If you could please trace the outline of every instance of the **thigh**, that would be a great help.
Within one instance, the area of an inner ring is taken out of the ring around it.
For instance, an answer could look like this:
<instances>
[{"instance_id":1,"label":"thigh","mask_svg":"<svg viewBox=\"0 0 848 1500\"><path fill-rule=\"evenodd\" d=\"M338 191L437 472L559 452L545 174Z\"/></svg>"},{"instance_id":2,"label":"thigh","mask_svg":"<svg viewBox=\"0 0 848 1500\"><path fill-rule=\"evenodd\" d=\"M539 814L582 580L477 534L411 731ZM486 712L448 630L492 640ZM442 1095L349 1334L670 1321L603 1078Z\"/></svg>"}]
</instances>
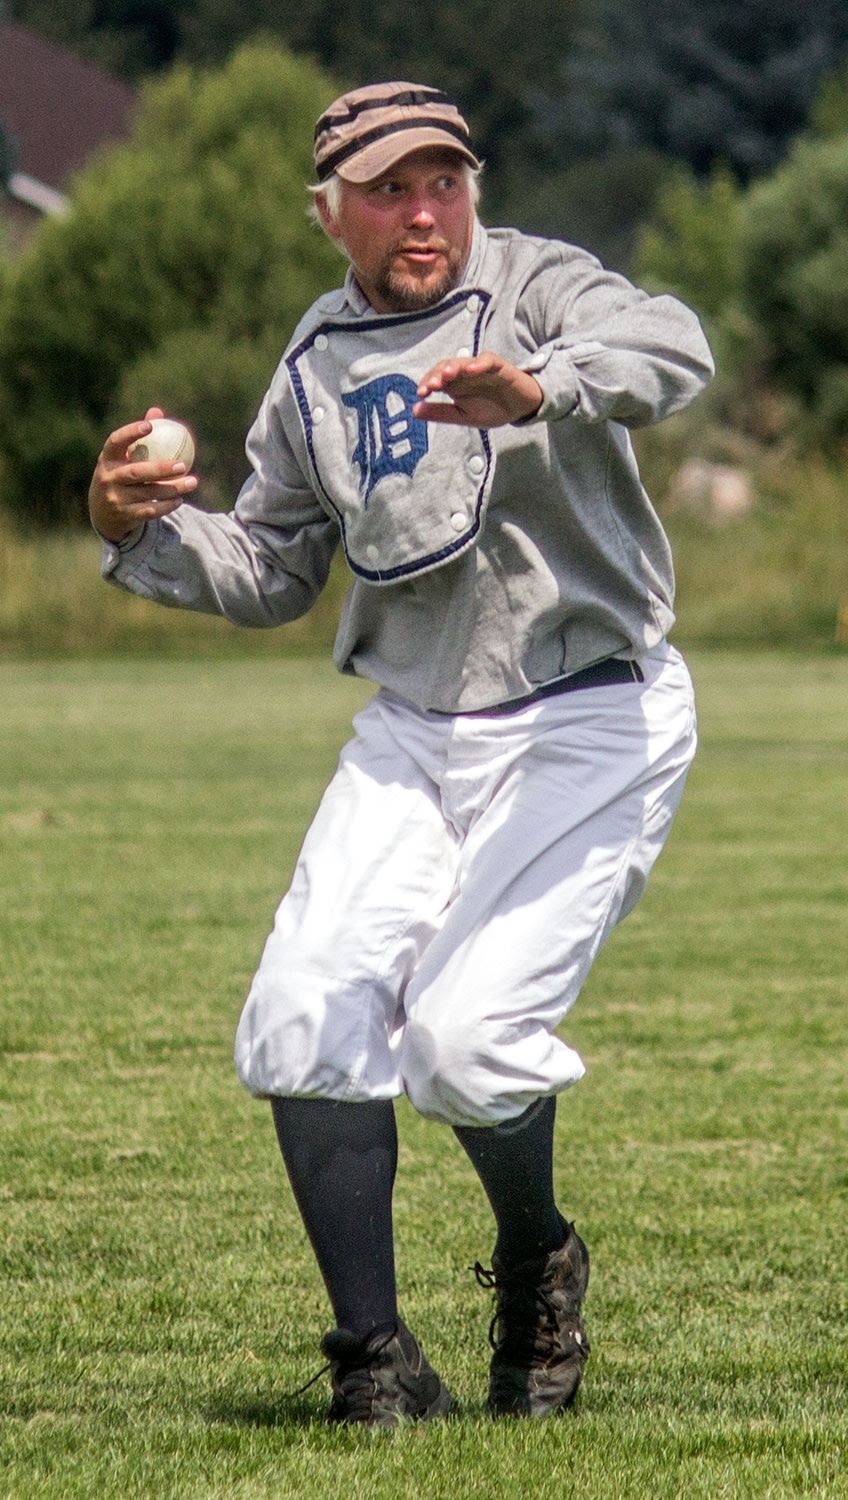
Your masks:
<instances>
[{"instance_id":1,"label":"thigh","mask_svg":"<svg viewBox=\"0 0 848 1500\"><path fill-rule=\"evenodd\" d=\"M275 938L285 943L288 961L367 981L393 975L392 983L401 981L433 931L453 889L458 849L456 837L444 821L438 788L398 738L395 724L389 729L375 704L356 717L357 735L343 750L337 770L325 793L302 846L288 892L276 915Z\"/></svg>"},{"instance_id":2,"label":"thigh","mask_svg":"<svg viewBox=\"0 0 848 1500\"><path fill-rule=\"evenodd\" d=\"M472 1048L467 1067L480 1067L479 1097L486 1093L482 1073L501 1074L499 1087L516 1092L516 1105L575 1080L574 1056L559 1055L550 1035L574 1001L590 965L616 922L636 904L671 826L696 745L691 682L679 655L666 649L645 663L646 683L578 692L545 701L532 709L524 724L481 720L481 765L501 756L502 769L488 799L470 822L460 862L456 899L423 957L406 999L408 1018L429 1033L450 1032Z\"/></svg>"},{"instance_id":3,"label":"thigh","mask_svg":"<svg viewBox=\"0 0 848 1500\"><path fill-rule=\"evenodd\" d=\"M346 748L305 839L289 889L278 910L242 1016L236 1046L238 1072L253 1093L290 1094L317 1093L333 1097L366 1098L400 1092L395 1059L402 1025L402 999L409 977L441 921L455 882L457 843L442 814L437 788L387 725L377 703L372 703L355 720L357 734Z\"/></svg>"}]
</instances>

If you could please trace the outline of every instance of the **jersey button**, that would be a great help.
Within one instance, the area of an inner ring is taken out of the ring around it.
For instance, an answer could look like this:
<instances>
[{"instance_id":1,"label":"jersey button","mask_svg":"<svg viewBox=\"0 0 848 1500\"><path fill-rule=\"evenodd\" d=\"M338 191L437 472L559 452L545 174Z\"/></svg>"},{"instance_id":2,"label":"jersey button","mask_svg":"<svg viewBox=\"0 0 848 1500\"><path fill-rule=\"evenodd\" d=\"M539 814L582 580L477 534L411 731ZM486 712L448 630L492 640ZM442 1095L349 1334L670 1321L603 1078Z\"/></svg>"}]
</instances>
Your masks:
<instances>
[{"instance_id":1,"label":"jersey button","mask_svg":"<svg viewBox=\"0 0 848 1500\"><path fill-rule=\"evenodd\" d=\"M314 343L316 350L323 351L327 349L329 344L329 338L324 334L318 334L315 339Z\"/></svg>"},{"instance_id":2,"label":"jersey button","mask_svg":"<svg viewBox=\"0 0 848 1500\"><path fill-rule=\"evenodd\" d=\"M466 311L470 314L476 313L480 305L480 300L478 294L473 294L468 297L466 304Z\"/></svg>"},{"instance_id":3,"label":"jersey button","mask_svg":"<svg viewBox=\"0 0 848 1500\"><path fill-rule=\"evenodd\" d=\"M466 518L464 514L457 511L450 516L450 524L455 531L460 532L466 527Z\"/></svg>"},{"instance_id":4,"label":"jersey button","mask_svg":"<svg viewBox=\"0 0 848 1500\"><path fill-rule=\"evenodd\" d=\"M470 357L471 353L470 349L466 347L462 347L457 350L456 358L465 358Z\"/></svg>"},{"instance_id":5,"label":"jersey button","mask_svg":"<svg viewBox=\"0 0 848 1500\"><path fill-rule=\"evenodd\" d=\"M323 407L317 405L312 412L312 417L313 423L320 423L323 419L325 415L325 411Z\"/></svg>"},{"instance_id":6,"label":"jersey button","mask_svg":"<svg viewBox=\"0 0 848 1500\"><path fill-rule=\"evenodd\" d=\"M366 546L366 555L371 562L376 561L379 556L379 548L373 543Z\"/></svg>"},{"instance_id":7,"label":"jersey button","mask_svg":"<svg viewBox=\"0 0 848 1500\"><path fill-rule=\"evenodd\" d=\"M483 471L485 467L485 462L481 455L473 455L468 462L469 470L476 475L480 475Z\"/></svg>"}]
</instances>

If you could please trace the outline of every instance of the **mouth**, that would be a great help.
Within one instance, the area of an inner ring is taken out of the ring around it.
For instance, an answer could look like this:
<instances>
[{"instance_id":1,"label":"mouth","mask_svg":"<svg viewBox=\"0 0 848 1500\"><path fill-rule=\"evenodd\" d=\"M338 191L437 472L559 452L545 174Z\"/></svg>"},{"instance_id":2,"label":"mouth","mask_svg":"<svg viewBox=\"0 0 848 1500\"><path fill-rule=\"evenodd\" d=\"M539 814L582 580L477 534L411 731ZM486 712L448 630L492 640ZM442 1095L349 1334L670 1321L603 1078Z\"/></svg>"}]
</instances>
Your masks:
<instances>
[{"instance_id":1,"label":"mouth","mask_svg":"<svg viewBox=\"0 0 848 1500\"><path fill-rule=\"evenodd\" d=\"M395 258L404 260L413 265L428 267L444 258L445 252L437 246L413 245L401 246Z\"/></svg>"}]
</instances>

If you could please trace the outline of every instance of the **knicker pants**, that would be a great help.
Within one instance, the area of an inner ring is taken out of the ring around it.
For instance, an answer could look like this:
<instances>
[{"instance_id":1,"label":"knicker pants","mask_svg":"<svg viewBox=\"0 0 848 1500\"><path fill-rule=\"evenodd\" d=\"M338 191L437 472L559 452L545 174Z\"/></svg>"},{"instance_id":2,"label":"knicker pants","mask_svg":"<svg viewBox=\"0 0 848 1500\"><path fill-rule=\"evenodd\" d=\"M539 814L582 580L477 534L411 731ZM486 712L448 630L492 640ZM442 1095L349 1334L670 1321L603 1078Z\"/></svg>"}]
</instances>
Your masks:
<instances>
[{"instance_id":1,"label":"knicker pants","mask_svg":"<svg viewBox=\"0 0 848 1500\"><path fill-rule=\"evenodd\" d=\"M420 1113L453 1125L492 1124L519 1115L537 1098L561 1091L583 1076L583 1061L556 1031L575 999L591 964L613 927L637 902L677 809L696 742L692 686L682 657L666 643L639 659L646 680L551 696L506 717L444 716L423 711L382 690L354 720L355 733L318 808L247 998L236 1038L236 1065L243 1083L256 1096L297 1095L363 1101L406 1094Z\"/></svg>"}]
</instances>

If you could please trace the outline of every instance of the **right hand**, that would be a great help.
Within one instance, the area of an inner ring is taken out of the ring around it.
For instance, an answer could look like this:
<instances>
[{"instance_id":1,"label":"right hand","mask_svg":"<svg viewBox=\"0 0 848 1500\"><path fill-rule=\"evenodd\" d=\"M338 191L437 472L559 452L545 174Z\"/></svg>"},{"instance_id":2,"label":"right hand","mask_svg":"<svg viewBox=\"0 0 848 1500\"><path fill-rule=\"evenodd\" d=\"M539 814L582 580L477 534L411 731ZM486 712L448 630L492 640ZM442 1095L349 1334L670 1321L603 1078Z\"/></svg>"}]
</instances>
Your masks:
<instances>
[{"instance_id":1,"label":"right hand","mask_svg":"<svg viewBox=\"0 0 848 1500\"><path fill-rule=\"evenodd\" d=\"M197 489L197 476L186 474L184 463L134 461L128 458L127 451L132 444L150 432L152 420L165 414L156 407L148 409L144 420L121 427L110 434L99 457L89 489L88 500L92 524L100 535L117 544L142 523L169 514L180 506L185 496Z\"/></svg>"}]
</instances>

